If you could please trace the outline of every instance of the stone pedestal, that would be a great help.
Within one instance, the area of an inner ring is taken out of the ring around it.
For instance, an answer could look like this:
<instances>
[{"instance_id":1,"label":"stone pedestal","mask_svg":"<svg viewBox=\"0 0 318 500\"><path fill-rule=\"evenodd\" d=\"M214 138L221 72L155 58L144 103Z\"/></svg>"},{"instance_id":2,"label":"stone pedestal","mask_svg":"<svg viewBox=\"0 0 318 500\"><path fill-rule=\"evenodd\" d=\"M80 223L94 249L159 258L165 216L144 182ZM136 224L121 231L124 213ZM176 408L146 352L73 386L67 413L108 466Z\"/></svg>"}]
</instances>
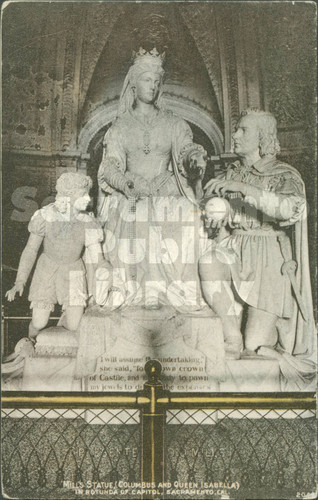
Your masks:
<instances>
[{"instance_id":1,"label":"stone pedestal","mask_svg":"<svg viewBox=\"0 0 318 500\"><path fill-rule=\"evenodd\" d=\"M22 390L31 391L82 391L82 384L80 380L74 379L75 359L68 357L48 357L50 356L26 358L22 384Z\"/></svg>"},{"instance_id":2,"label":"stone pedestal","mask_svg":"<svg viewBox=\"0 0 318 500\"><path fill-rule=\"evenodd\" d=\"M145 381L144 365L148 359L158 359L163 367L162 381L166 389L173 391L219 391L219 380L225 376L225 358L223 337L220 321L209 309L189 314L180 314L170 307L163 307L157 310L147 310L141 307L129 308L116 312L108 312L95 306L88 310L82 320L79 335L79 349L77 357L76 376L85 379L85 388L90 391L130 391L141 390Z\"/></svg>"},{"instance_id":3,"label":"stone pedestal","mask_svg":"<svg viewBox=\"0 0 318 500\"><path fill-rule=\"evenodd\" d=\"M278 392L281 390L280 383L280 372L278 360L264 359L255 356L254 358L235 360L227 360L226 367L226 375L225 380L220 383L220 392Z\"/></svg>"},{"instance_id":4,"label":"stone pedestal","mask_svg":"<svg viewBox=\"0 0 318 500\"><path fill-rule=\"evenodd\" d=\"M80 391L82 388L82 381L74 378L76 355L78 347L78 333L68 331L62 327L52 327L44 330L38 336L34 356L26 358L24 368L22 383L22 390L37 391Z\"/></svg>"},{"instance_id":5,"label":"stone pedestal","mask_svg":"<svg viewBox=\"0 0 318 500\"><path fill-rule=\"evenodd\" d=\"M225 360L222 333L219 319L211 314L204 317L185 317L173 314L169 310L149 312L137 310L108 314L95 307L88 310L82 320L79 332L70 332L61 327L53 327L44 330L38 335L34 358L26 358L22 384L22 390L45 391L134 391L142 389L145 380L144 365L148 359L159 359L163 366L162 380L166 389L175 392L280 392L280 373L278 361L257 357L238 360Z\"/></svg>"}]
</instances>

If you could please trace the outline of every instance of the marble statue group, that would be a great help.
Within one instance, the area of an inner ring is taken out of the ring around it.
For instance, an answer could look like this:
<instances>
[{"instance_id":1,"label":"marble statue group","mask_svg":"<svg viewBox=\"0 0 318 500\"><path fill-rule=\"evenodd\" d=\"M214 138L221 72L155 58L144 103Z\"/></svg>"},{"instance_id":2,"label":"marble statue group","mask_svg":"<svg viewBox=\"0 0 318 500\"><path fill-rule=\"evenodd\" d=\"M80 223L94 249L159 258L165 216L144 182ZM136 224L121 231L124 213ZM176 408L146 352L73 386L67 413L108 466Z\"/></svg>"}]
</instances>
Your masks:
<instances>
[{"instance_id":1,"label":"marble statue group","mask_svg":"<svg viewBox=\"0 0 318 500\"><path fill-rule=\"evenodd\" d=\"M174 315L182 326L184 318L201 318L201 327L209 337L208 324L203 320L209 314L218 318L225 360L268 358L278 359L283 375L294 380L297 387L304 388L312 379L314 371L312 361L316 342L309 272L305 189L299 171L276 158L280 151L275 117L269 112L253 108L243 111L233 134L233 151L238 157L222 174L203 185L207 157L204 148L195 142L189 125L162 105L163 81L163 56L155 50L148 52L141 49L136 55L124 82L119 102L117 118L105 134L103 155L98 174L100 196L95 216L87 210L92 179L78 172L63 173L57 181L55 202L38 210L29 223L29 240L22 254L15 284L6 294L9 301L22 294L32 269L36 265L29 291L32 314L28 337L35 346L38 334L45 328L56 303L64 309L59 325L69 331L86 330L80 338L85 339L93 322L89 311L102 312L110 317L138 310L148 325ZM140 319L132 327L137 336ZM37 260L41 245L44 249Z\"/></svg>"}]
</instances>

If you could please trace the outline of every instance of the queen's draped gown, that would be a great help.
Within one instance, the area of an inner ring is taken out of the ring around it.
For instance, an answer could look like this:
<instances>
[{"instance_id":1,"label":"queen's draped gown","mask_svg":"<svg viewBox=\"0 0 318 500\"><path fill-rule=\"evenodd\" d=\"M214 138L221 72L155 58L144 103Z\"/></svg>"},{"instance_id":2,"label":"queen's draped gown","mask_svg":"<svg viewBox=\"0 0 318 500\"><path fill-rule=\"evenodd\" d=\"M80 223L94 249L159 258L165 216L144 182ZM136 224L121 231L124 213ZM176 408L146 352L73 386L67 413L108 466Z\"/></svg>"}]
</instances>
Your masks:
<instances>
[{"instance_id":1,"label":"queen's draped gown","mask_svg":"<svg viewBox=\"0 0 318 500\"><path fill-rule=\"evenodd\" d=\"M169 304L179 310L200 309L203 304L198 276L198 258L207 248L209 242L203 228L200 211L194 201L194 193L187 180L183 164L183 160L188 151L194 147L191 129L186 122L168 111L160 110L150 125L144 125L130 110L118 118L105 135L104 143L105 149L99 172L99 184L104 194L99 203L99 220L104 228L105 237L104 248L105 256L113 266L116 276L120 276L125 296L124 305L143 305L155 300L162 304ZM136 188L140 187L149 193L137 200L127 198L120 189L115 189L123 173L127 181L132 181ZM138 175L138 171L142 171L144 176Z\"/></svg>"}]
</instances>

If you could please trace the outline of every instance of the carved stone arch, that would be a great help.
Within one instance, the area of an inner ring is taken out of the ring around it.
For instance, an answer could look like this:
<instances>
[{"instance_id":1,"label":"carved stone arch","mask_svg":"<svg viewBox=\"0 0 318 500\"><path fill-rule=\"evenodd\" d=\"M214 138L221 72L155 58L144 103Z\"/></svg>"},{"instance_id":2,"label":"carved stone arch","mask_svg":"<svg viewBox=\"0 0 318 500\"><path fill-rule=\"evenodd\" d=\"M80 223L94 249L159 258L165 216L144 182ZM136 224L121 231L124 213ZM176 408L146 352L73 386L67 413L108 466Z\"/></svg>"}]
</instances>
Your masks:
<instances>
[{"instance_id":1,"label":"carved stone arch","mask_svg":"<svg viewBox=\"0 0 318 500\"><path fill-rule=\"evenodd\" d=\"M194 103L185 99L175 98L172 96L165 96L164 101L167 108L187 121L195 125L202 130L207 137L208 137L212 144L216 154L221 154L224 150L224 144L222 132L211 116L212 115Z\"/></svg>"},{"instance_id":2,"label":"carved stone arch","mask_svg":"<svg viewBox=\"0 0 318 500\"><path fill-rule=\"evenodd\" d=\"M171 96L165 96L164 101L165 107L189 122L201 129L211 142L216 154L220 154L224 149L223 136L219 128L209 113L202 109L194 103L183 99L175 98ZM78 138L78 148L82 155L88 154L90 143L99 131L114 121L116 117L118 105L118 99L97 109L83 127Z\"/></svg>"},{"instance_id":3,"label":"carved stone arch","mask_svg":"<svg viewBox=\"0 0 318 500\"><path fill-rule=\"evenodd\" d=\"M89 147L91 142L98 132L103 128L113 122L116 117L117 110L118 106L118 102L117 101L109 103L99 108L93 113L80 132L78 138L78 144L77 146L83 155L84 154L88 153Z\"/></svg>"}]
</instances>

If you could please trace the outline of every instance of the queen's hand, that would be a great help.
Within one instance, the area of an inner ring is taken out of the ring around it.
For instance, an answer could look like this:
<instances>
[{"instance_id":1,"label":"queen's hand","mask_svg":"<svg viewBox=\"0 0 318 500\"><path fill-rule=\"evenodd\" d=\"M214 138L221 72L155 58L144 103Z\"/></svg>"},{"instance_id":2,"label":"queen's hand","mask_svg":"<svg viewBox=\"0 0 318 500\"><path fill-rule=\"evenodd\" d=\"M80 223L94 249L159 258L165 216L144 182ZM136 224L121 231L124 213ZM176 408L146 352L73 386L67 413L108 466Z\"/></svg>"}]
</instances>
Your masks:
<instances>
[{"instance_id":1,"label":"queen's hand","mask_svg":"<svg viewBox=\"0 0 318 500\"><path fill-rule=\"evenodd\" d=\"M192 153L188 160L186 168L187 175L190 180L202 180L204 176L206 168L206 162L207 158L206 153L207 152L199 150L193 153Z\"/></svg>"},{"instance_id":2,"label":"queen's hand","mask_svg":"<svg viewBox=\"0 0 318 500\"><path fill-rule=\"evenodd\" d=\"M136 200L150 196L150 192L149 188L146 183L128 181L125 186L124 191L125 196L129 199L130 198L135 198Z\"/></svg>"}]
</instances>

